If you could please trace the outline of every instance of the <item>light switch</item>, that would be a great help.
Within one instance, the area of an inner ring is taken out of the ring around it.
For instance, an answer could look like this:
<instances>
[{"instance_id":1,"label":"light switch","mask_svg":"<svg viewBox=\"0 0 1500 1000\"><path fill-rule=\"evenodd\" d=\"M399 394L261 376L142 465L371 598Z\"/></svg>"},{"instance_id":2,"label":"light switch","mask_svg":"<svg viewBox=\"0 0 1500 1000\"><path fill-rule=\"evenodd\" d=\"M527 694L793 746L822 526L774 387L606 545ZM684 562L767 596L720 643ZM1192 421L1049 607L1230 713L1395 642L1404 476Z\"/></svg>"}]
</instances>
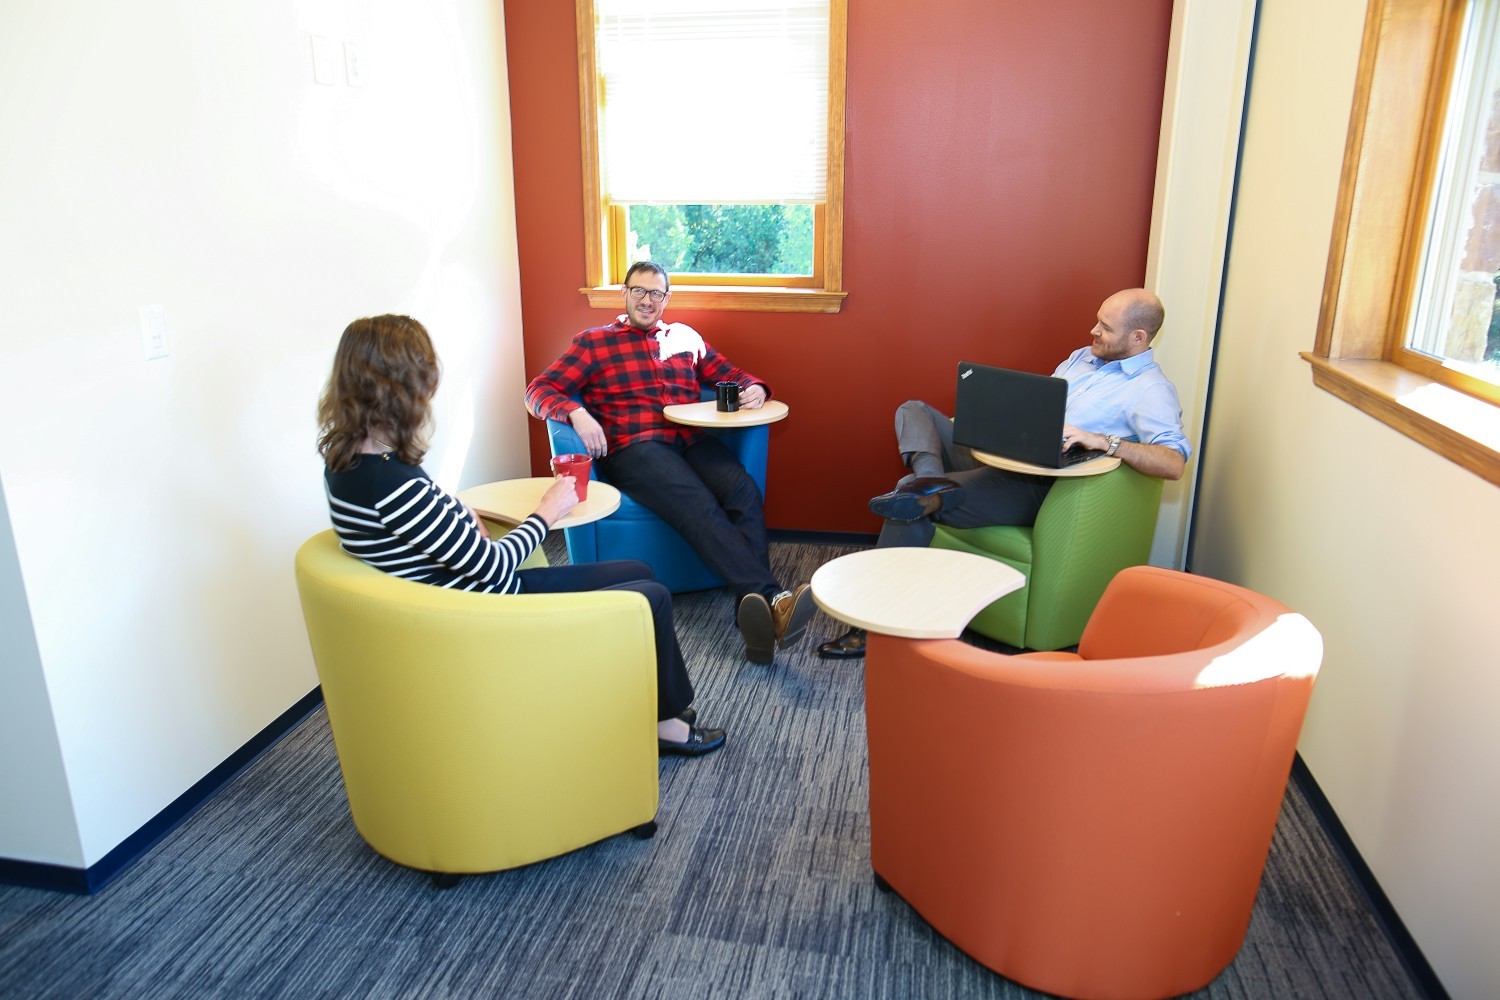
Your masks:
<instances>
[{"instance_id":1,"label":"light switch","mask_svg":"<svg viewBox=\"0 0 1500 1000\"><path fill-rule=\"evenodd\" d=\"M159 304L140 306L138 311L144 356L147 361L168 357L170 353L167 342L164 314L164 307Z\"/></svg>"}]
</instances>

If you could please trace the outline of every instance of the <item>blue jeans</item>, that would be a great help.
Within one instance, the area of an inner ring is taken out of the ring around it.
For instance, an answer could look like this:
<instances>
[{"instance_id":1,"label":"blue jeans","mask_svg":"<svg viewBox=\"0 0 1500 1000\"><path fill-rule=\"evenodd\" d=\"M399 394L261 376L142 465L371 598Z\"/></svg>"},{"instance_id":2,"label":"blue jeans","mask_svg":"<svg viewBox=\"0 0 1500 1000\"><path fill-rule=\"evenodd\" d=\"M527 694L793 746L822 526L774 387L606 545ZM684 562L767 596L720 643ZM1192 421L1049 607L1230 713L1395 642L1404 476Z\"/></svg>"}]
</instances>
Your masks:
<instances>
[{"instance_id":1,"label":"blue jeans","mask_svg":"<svg viewBox=\"0 0 1500 1000\"><path fill-rule=\"evenodd\" d=\"M627 590L639 593L647 598L653 619L658 693L658 720L672 719L692 704L694 692L675 632L671 595L663 585L655 581L650 566L635 560L611 560L600 562L519 570L516 575L521 580L521 593L549 593L606 590Z\"/></svg>"},{"instance_id":2,"label":"blue jeans","mask_svg":"<svg viewBox=\"0 0 1500 1000\"><path fill-rule=\"evenodd\" d=\"M763 501L758 485L727 447L709 434L690 444L640 441L598 459L608 481L662 519L686 540L708 568L727 583L738 599L749 593L761 593L769 600L782 591L770 569Z\"/></svg>"}]
</instances>

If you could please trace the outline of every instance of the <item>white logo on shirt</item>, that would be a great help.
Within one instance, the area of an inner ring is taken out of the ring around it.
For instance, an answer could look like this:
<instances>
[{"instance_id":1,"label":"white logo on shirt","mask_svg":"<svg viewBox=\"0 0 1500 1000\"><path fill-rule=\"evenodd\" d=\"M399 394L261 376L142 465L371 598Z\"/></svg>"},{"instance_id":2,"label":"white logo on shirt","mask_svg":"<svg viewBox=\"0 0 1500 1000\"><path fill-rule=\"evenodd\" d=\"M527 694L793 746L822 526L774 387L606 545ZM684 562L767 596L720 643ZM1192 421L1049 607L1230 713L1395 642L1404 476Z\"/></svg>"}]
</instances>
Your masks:
<instances>
[{"instance_id":1,"label":"white logo on shirt","mask_svg":"<svg viewBox=\"0 0 1500 1000\"><path fill-rule=\"evenodd\" d=\"M676 354L690 354L695 364L706 355L706 346L701 336L690 326L680 323L659 325L656 332L659 354L659 361L665 362Z\"/></svg>"}]
</instances>

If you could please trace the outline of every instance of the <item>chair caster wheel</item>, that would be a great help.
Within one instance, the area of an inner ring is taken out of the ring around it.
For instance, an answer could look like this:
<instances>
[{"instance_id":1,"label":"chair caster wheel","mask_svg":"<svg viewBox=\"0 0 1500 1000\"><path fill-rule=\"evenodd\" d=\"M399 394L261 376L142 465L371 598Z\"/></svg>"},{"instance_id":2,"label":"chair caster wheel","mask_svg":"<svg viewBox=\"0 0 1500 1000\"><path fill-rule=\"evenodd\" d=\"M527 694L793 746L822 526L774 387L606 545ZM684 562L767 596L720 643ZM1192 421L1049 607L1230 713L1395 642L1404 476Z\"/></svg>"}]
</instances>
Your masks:
<instances>
[{"instance_id":1,"label":"chair caster wheel","mask_svg":"<svg viewBox=\"0 0 1500 1000\"><path fill-rule=\"evenodd\" d=\"M432 879L433 885L440 890L447 890L452 888L459 884L461 876L455 873L432 873Z\"/></svg>"},{"instance_id":2,"label":"chair caster wheel","mask_svg":"<svg viewBox=\"0 0 1500 1000\"><path fill-rule=\"evenodd\" d=\"M876 888L883 893L891 893L893 890L891 885L878 873L873 873L873 880Z\"/></svg>"},{"instance_id":3,"label":"chair caster wheel","mask_svg":"<svg viewBox=\"0 0 1500 1000\"><path fill-rule=\"evenodd\" d=\"M657 831L657 824L653 819L631 829L632 835L639 840L644 840L653 838Z\"/></svg>"}]
</instances>

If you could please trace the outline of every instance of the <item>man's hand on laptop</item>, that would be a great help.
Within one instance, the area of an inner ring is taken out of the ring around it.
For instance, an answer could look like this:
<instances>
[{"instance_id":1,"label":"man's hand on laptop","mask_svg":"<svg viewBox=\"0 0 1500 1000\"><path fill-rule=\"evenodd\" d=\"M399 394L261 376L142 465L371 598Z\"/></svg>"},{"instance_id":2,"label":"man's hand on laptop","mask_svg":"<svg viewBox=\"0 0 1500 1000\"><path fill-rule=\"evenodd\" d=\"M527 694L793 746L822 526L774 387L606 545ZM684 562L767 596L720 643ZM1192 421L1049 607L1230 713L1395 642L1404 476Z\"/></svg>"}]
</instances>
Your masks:
<instances>
[{"instance_id":1,"label":"man's hand on laptop","mask_svg":"<svg viewBox=\"0 0 1500 1000\"><path fill-rule=\"evenodd\" d=\"M1109 447L1109 442L1107 437L1080 429L1074 426L1065 424L1062 445L1065 450L1074 447L1081 447L1089 450L1104 451Z\"/></svg>"}]
</instances>

